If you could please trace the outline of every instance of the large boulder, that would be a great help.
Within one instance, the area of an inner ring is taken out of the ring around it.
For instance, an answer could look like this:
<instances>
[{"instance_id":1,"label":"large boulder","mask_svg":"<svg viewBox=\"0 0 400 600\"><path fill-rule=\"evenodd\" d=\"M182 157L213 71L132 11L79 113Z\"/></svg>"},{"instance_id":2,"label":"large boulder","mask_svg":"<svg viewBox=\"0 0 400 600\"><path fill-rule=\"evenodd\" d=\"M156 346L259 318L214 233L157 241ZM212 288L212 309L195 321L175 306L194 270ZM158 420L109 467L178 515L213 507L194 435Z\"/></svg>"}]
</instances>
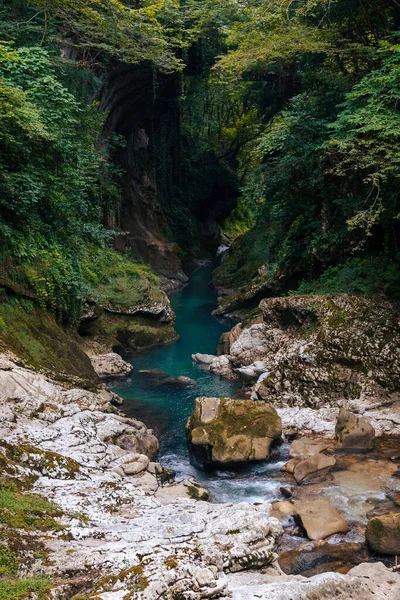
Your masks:
<instances>
[{"instance_id":1,"label":"large boulder","mask_svg":"<svg viewBox=\"0 0 400 600\"><path fill-rule=\"evenodd\" d=\"M400 555L400 513L390 513L385 515L376 516L369 520L366 531L366 536L367 542L371 549L379 554L396 555Z\"/></svg>"},{"instance_id":2,"label":"large boulder","mask_svg":"<svg viewBox=\"0 0 400 600\"><path fill-rule=\"evenodd\" d=\"M289 456L292 458L300 457L304 459L315 455L326 450L329 446L329 441L321 439L320 440L309 438L304 436L294 440L291 445L290 450Z\"/></svg>"},{"instance_id":3,"label":"large boulder","mask_svg":"<svg viewBox=\"0 0 400 600\"><path fill-rule=\"evenodd\" d=\"M337 510L325 499L319 499L317 500L308 500L295 502L295 513L305 530L308 537L312 540L321 540L337 533L347 533L349 528Z\"/></svg>"},{"instance_id":4,"label":"large boulder","mask_svg":"<svg viewBox=\"0 0 400 600\"><path fill-rule=\"evenodd\" d=\"M116 353L109 353L105 354L92 356L90 358L92 365L97 375L101 378L113 378L124 377L130 374L133 368L131 364L122 359L120 355Z\"/></svg>"},{"instance_id":5,"label":"large boulder","mask_svg":"<svg viewBox=\"0 0 400 600\"><path fill-rule=\"evenodd\" d=\"M337 294L338 295L298 296L270 298L261 301L262 322L251 322L242 328L236 340L230 344L227 357L233 369L240 369L260 361L264 362L266 375L253 386L255 397L280 406L284 405L317 409L323 407L360 406L360 397L364 406L372 408L395 402L400 384L400 319L398 307L384 299ZM221 369L215 369L220 374L224 374Z\"/></svg>"},{"instance_id":6,"label":"large boulder","mask_svg":"<svg viewBox=\"0 0 400 600\"><path fill-rule=\"evenodd\" d=\"M250 400L234 400L227 398L203 398L196 398L194 411L187 424L187 437L193 460L197 466L206 469L216 465L228 465L234 463L244 463L250 461L268 460L270 447L274 440L280 439L282 432L281 421L273 406L264 402L254 402Z\"/></svg>"},{"instance_id":7,"label":"large boulder","mask_svg":"<svg viewBox=\"0 0 400 600\"><path fill-rule=\"evenodd\" d=\"M335 433L341 448L353 451L365 451L372 450L374 446L375 434L375 430L367 419L351 413L346 409L342 408L339 413L335 429Z\"/></svg>"},{"instance_id":8,"label":"large boulder","mask_svg":"<svg viewBox=\"0 0 400 600\"><path fill-rule=\"evenodd\" d=\"M279 564L285 574L300 575L309 577L318 574L331 571L335 571L346 572L353 567L368 559L368 552L365 544L349 543L330 544L328 540L320 540L318 541L306 542L291 550L283 552L279 555Z\"/></svg>"},{"instance_id":9,"label":"large boulder","mask_svg":"<svg viewBox=\"0 0 400 600\"><path fill-rule=\"evenodd\" d=\"M293 475L297 483L300 484L307 478L307 479L318 476L324 475L329 472L330 469L336 465L336 460L333 456L329 456L319 453L298 462L294 467Z\"/></svg>"}]
</instances>

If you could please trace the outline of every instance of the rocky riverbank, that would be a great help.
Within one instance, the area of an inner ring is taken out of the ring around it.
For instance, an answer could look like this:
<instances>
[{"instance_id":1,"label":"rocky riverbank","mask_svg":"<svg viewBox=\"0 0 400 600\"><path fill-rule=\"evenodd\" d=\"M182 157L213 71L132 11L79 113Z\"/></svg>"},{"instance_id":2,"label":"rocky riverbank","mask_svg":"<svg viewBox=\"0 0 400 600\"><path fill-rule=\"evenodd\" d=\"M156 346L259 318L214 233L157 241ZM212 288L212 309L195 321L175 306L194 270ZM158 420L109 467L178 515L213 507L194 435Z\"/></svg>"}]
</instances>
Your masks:
<instances>
[{"instance_id":1,"label":"rocky riverbank","mask_svg":"<svg viewBox=\"0 0 400 600\"><path fill-rule=\"evenodd\" d=\"M346 599L357 593L359 598L397 598L400 588L400 577L381 565L375 565L372 571L358 567L347 575L327 574L307 579L283 575L276 562L276 549L283 530L280 521L270 515L271 505L214 505L201 500L207 492L193 481L176 484L168 481L172 474L153 461L158 447L154 434L138 421L121 416L117 408L120 399L101 385L92 391L67 387L25 367L21 361L9 354L2 355L0 364L1 476L2 503L0 508L3 545L8 561L2 572L6 574L9 588L23 584L28 593L40 589L41 598L100 598L104 600L120 600L124 598L153 599L166 597L196 599L232 595L236 598L303 598L306 590L312 589L318 598L328 598L331 593ZM371 579L371 572L379 573L379 585Z\"/></svg>"},{"instance_id":2,"label":"rocky riverbank","mask_svg":"<svg viewBox=\"0 0 400 600\"><path fill-rule=\"evenodd\" d=\"M305 432L332 434L339 407L368 417L379 436L385 433L400 435L400 320L398 307L382 299L370 299L342 294L333 296L297 296L262 300L257 311L235 327L221 339L217 356L193 355L194 359L212 372L224 377L241 379L245 387L244 394L252 398L272 402L277 409L284 427L293 427Z\"/></svg>"}]
</instances>

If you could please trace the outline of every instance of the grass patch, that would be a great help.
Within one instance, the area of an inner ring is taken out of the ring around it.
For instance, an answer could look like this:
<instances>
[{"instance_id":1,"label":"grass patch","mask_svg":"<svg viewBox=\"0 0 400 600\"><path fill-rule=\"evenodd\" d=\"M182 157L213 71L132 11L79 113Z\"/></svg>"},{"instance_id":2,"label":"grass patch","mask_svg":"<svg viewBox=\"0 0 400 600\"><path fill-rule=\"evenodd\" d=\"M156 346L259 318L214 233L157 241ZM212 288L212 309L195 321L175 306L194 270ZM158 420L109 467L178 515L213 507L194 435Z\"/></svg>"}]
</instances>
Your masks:
<instances>
[{"instance_id":1,"label":"grass patch","mask_svg":"<svg viewBox=\"0 0 400 600\"><path fill-rule=\"evenodd\" d=\"M98 303L116 307L125 307L152 302L163 301L164 295L160 288L159 280L153 273L150 266L136 262L128 255L120 253L112 249L104 247L94 247L88 250L82 264L83 273L87 296L94 298Z\"/></svg>"},{"instance_id":2,"label":"grass patch","mask_svg":"<svg viewBox=\"0 0 400 600\"><path fill-rule=\"evenodd\" d=\"M19 563L18 559L17 554L13 551L7 546L0 546L0 577L16 575L18 568Z\"/></svg>"},{"instance_id":3,"label":"grass patch","mask_svg":"<svg viewBox=\"0 0 400 600\"><path fill-rule=\"evenodd\" d=\"M47 593L50 589L50 583L48 579L40 577L34 578L15 580L0 580L0 600L20 600L27 597L28 595L33 593L38 594L37 600L43 600L48 597Z\"/></svg>"},{"instance_id":4,"label":"grass patch","mask_svg":"<svg viewBox=\"0 0 400 600\"><path fill-rule=\"evenodd\" d=\"M62 515L62 511L52 503L41 497L31 494L23 494L14 483L0 478L0 522L9 527L27 530L54 530L59 531L63 528L54 518Z\"/></svg>"}]
</instances>

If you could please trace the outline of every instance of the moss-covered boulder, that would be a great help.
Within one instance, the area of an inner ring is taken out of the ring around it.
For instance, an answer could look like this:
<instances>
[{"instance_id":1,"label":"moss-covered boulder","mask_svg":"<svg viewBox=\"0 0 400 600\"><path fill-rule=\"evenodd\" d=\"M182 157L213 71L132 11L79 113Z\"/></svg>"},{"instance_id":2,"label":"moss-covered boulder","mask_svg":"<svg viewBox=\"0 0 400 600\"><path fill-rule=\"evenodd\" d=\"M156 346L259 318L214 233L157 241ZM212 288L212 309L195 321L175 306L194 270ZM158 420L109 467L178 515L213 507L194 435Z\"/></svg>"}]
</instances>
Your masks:
<instances>
[{"instance_id":1,"label":"moss-covered boulder","mask_svg":"<svg viewBox=\"0 0 400 600\"><path fill-rule=\"evenodd\" d=\"M366 539L370 548L375 552L386 555L400 555L400 513L390 513L388 514L374 517L369 520L366 531Z\"/></svg>"},{"instance_id":2,"label":"moss-covered boulder","mask_svg":"<svg viewBox=\"0 0 400 600\"><path fill-rule=\"evenodd\" d=\"M79 331L82 336L86 351L90 354L102 354L121 349L137 349L176 341L178 337L175 330L175 317L166 294L161 288L160 281L154 274L149 266L136 262L133 258L109 249L94 248L88 253L84 263L84 272L87 289L87 295L83 308Z\"/></svg>"},{"instance_id":3,"label":"moss-covered boulder","mask_svg":"<svg viewBox=\"0 0 400 600\"><path fill-rule=\"evenodd\" d=\"M194 411L187 424L187 436L193 462L202 469L209 469L215 466L224 466L268 459L271 445L274 441L280 439L282 431L281 421L273 406L265 402L255 402L248 400L234 400L227 398L208 398L202 397L196 399Z\"/></svg>"},{"instance_id":4,"label":"moss-covered boulder","mask_svg":"<svg viewBox=\"0 0 400 600\"><path fill-rule=\"evenodd\" d=\"M236 372L259 363L263 365L263 372L254 384L252 397L281 406L318 408L345 406L351 410L358 410L360 401L371 408L390 404L396 400L400 383L400 306L381 298L368 298L343 294L313 296L295 296L263 299L259 306L263 318L243 324L238 336L229 346L229 354L221 356L220 360L225 362L223 370L216 368L211 370L223 376L228 372Z\"/></svg>"}]
</instances>

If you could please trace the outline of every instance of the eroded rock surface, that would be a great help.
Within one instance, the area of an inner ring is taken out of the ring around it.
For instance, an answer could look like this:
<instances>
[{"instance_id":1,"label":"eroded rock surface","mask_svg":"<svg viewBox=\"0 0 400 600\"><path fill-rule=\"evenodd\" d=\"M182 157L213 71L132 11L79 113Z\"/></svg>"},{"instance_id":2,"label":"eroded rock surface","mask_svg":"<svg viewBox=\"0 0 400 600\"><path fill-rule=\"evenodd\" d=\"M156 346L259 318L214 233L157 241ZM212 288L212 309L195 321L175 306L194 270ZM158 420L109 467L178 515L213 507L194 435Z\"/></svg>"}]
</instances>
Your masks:
<instances>
[{"instance_id":1,"label":"eroded rock surface","mask_svg":"<svg viewBox=\"0 0 400 600\"><path fill-rule=\"evenodd\" d=\"M129 375L133 368L131 364L124 360L123 360L121 356L115 353L108 353L106 354L96 355L90 357L92 365L97 375L101 378L106 378L123 377Z\"/></svg>"},{"instance_id":2,"label":"eroded rock surface","mask_svg":"<svg viewBox=\"0 0 400 600\"><path fill-rule=\"evenodd\" d=\"M194 411L187 424L187 430L188 440L196 462L201 467L208 468L216 464L242 463L250 461L268 460L271 443L281 437L282 429L280 419L274 408L268 403L245 400L234 400L227 398L196 398Z\"/></svg>"},{"instance_id":3,"label":"eroded rock surface","mask_svg":"<svg viewBox=\"0 0 400 600\"><path fill-rule=\"evenodd\" d=\"M0 426L1 438L0 457L16 477L27 476L34 482L33 490L62 508L64 530L58 534L47 532L45 543L52 560L48 562L36 561L31 570L32 574L44 572L62 585L63 597L71 597L70 588L76 593L76 582L80 580L79 591L106 600L127 597L153 600L172 594L197 599L226 593L226 573L266 566L276 559L274 548L282 530L280 523L269 516L270 505L214 505L199 501L206 497L206 490L192 481L162 485L163 468L144 454L132 449L146 438L157 441L150 430L138 421L116 414L111 402L115 396L105 389L94 392L67 389L56 383L13 362L12 357L2 357L0 361ZM68 581L72 578L74 587L69 588Z\"/></svg>"},{"instance_id":4,"label":"eroded rock surface","mask_svg":"<svg viewBox=\"0 0 400 600\"><path fill-rule=\"evenodd\" d=\"M339 294L334 296L297 296L262 300L260 304L262 319L237 328L229 341L226 335L219 348L223 347L230 352L208 360L210 370L225 377L241 377L248 385L252 385L252 399L271 402L278 408L283 424L307 431L329 434L333 432L339 408L345 408L368 420L376 435L388 432L400 435L400 319L398 307L384 300Z\"/></svg>"},{"instance_id":5,"label":"eroded rock surface","mask_svg":"<svg viewBox=\"0 0 400 600\"><path fill-rule=\"evenodd\" d=\"M330 600L334 598L338 600L397 600L400 592L400 576L392 572L381 563L363 563L349 570L348 575L342 575L338 573L324 573L307 579L300 576L286 576L277 578L267 574L254 575L243 573L228 576L228 584L232 594L232 600Z\"/></svg>"}]
</instances>

